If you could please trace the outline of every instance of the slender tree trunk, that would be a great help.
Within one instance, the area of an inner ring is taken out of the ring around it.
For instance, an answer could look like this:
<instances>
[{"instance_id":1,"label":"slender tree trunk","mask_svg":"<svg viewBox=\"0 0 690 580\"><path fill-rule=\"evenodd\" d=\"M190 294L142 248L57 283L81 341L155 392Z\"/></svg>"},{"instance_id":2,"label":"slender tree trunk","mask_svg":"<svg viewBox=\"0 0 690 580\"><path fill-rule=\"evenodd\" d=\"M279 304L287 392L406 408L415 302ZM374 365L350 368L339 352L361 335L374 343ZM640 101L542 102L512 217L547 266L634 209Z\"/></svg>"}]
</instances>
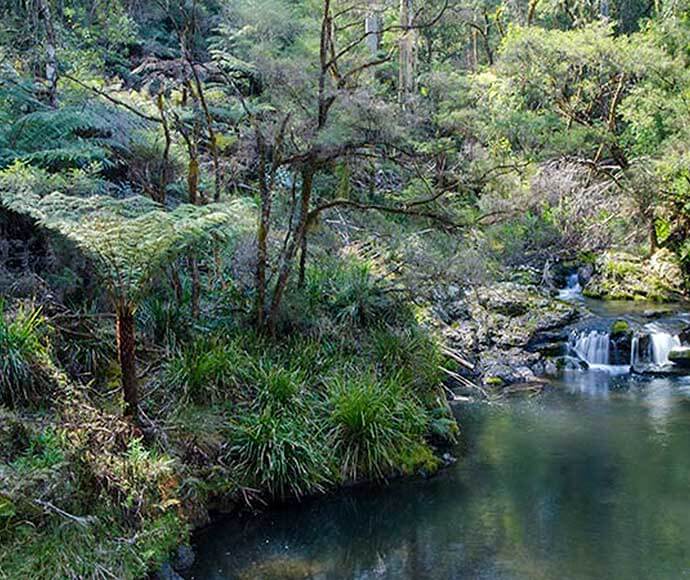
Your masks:
<instances>
[{"instance_id":1,"label":"slender tree trunk","mask_svg":"<svg viewBox=\"0 0 690 580\"><path fill-rule=\"evenodd\" d=\"M200 308L199 304L200 296L200 282L198 261L192 249L189 253L189 263L192 289L191 290L191 310L192 316L195 320L199 318ZM194 150L189 162L188 175L188 188L190 203L198 205L199 201L198 194L199 168L199 163Z\"/></svg>"},{"instance_id":2,"label":"slender tree trunk","mask_svg":"<svg viewBox=\"0 0 690 580\"><path fill-rule=\"evenodd\" d=\"M652 215L649 222L649 234L650 250L650 254L653 255L659 248L659 244L657 232L656 227L656 221L654 216Z\"/></svg>"},{"instance_id":3,"label":"slender tree trunk","mask_svg":"<svg viewBox=\"0 0 690 580\"><path fill-rule=\"evenodd\" d=\"M282 261L272 299L267 322L271 334L275 334L277 318L293 264L297 251L302 245L303 238L306 234L307 223L313 183L314 171L313 167L309 166L302 171L302 191L300 203L300 212L298 222L287 246L284 252Z\"/></svg>"},{"instance_id":4,"label":"slender tree trunk","mask_svg":"<svg viewBox=\"0 0 690 580\"><path fill-rule=\"evenodd\" d=\"M306 273L306 263L308 255L308 237L305 231L305 234L302 240L300 255L298 286L299 288L303 288L305 283Z\"/></svg>"},{"instance_id":5,"label":"slender tree trunk","mask_svg":"<svg viewBox=\"0 0 690 580\"><path fill-rule=\"evenodd\" d=\"M608 19L610 16L610 11L609 4L608 0L600 0L599 5L599 14L601 18Z\"/></svg>"},{"instance_id":6,"label":"slender tree trunk","mask_svg":"<svg viewBox=\"0 0 690 580\"><path fill-rule=\"evenodd\" d=\"M367 35L366 43L372 57L376 57L380 49L381 33L381 19L376 9L376 6L373 6L371 11L367 15L365 21L365 32Z\"/></svg>"},{"instance_id":7,"label":"slender tree trunk","mask_svg":"<svg viewBox=\"0 0 690 580\"><path fill-rule=\"evenodd\" d=\"M163 166L161 174L161 181L159 185L158 202L164 204L166 200L166 194L169 177L169 157L172 141L171 134L165 111L163 94L159 94L157 98L157 106L161 120L162 126L164 131L165 143L163 155Z\"/></svg>"},{"instance_id":8,"label":"slender tree trunk","mask_svg":"<svg viewBox=\"0 0 690 580\"><path fill-rule=\"evenodd\" d=\"M139 413L138 386L138 381L136 367L136 338L134 313L132 307L124 301L120 301L116 307L116 335L118 356L121 372L121 380L125 405L125 415L137 422Z\"/></svg>"},{"instance_id":9,"label":"slender tree trunk","mask_svg":"<svg viewBox=\"0 0 690 580\"><path fill-rule=\"evenodd\" d=\"M265 321L266 299L266 277L268 257L268 238L270 225L271 205L272 200L268 180L267 170L266 147L263 135L257 127L256 132L257 147L259 162L259 182L261 202L260 215L257 236L257 251L256 284L257 297L256 304L256 317L258 328L263 327Z\"/></svg>"},{"instance_id":10,"label":"slender tree trunk","mask_svg":"<svg viewBox=\"0 0 690 580\"><path fill-rule=\"evenodd\" d=\"M46 79L48 83L48 97L50 106L56 109L58 104L57 97L58 69L58 65L56 53L56 38L50 6L48 0L40 0L39 7L40 16L43 21L46 34L46 69Z\"/></svg>"},{"instance_id":11,"label":"slender tree trunk","mask_svg":"<svg viewBox=\"0 0 690 580\"><path fill-rule=\"evenodd\" d=\"M409 105L410 99L414 93L416 88L416 79L415 74L416 62L416 34L413 28L414 12L414 0L400 0L400 24L404 32L400 40L399 59L399 100L403 107Z\"/></svg>"}]
</instances>

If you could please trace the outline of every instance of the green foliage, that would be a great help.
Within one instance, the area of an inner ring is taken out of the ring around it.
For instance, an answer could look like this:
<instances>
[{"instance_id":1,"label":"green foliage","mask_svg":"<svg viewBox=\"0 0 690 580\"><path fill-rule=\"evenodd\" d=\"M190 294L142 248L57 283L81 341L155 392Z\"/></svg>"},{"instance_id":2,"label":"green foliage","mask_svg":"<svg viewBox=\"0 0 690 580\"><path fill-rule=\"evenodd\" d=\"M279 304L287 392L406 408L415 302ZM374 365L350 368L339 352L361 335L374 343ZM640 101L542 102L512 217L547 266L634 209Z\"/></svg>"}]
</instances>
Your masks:
<instances>
[{"instance_id":1,"label":"green foliage","mask_svg":"<svg viewBox=\"0 0 690 580\"><path fill-rule=\"evenodd\" d=\"M4 300L0 300L0 382L0 401L15 407L22 404L35 403L42 399L49 387L47 368L50 363L45 335L45 322L39 308L20 308L12 318L6 313Z\"/></svg>"},{"instance_id":2,"label":"green foliage","mask_svg":"<svg viewBox=\"0 0 690 580\"><path fill-rule=\"evenodd\" d=\"M379 366L381 377L394 376L408 386L419 395L430 393L435 393L442 380L440 368L443 360L438 343L424 331L415 327L399 329L387 327L379 327L372 332L370 340L371 358Z\"/></svg>"},{"instance_id":3,"label":"green foliage","mask_svg":"<svg viewBox=\"0 0 690 580\"><path fill-rule=\"evenodd\" d=\"M61 463L65 458L63 448L63 443L60 436L52 430L49 429L31 437L27 449L22 453L10 464L12 468L19 471L28 472L35 470L49 469Z\"/></svg>"},{"instance_id":4,"label":"green foliage","mask_svg":"<svg viewBox=\"0 0 690 580\"><path fill-rule=\"evenodd\" d=\"M325 257L310 264L307 269L304 287L292 289L284 307L286 319L283 324L297 325L322 333L332 330L335 325L342 329L355 326L364 327L384 322L396 323L409 316L409 312L391 291L391 284L376 276L373 265L359 258L333 259Z\"/></svg>"},{"instance_id":5,"label":"green foliage","mask_svg":"<svg viewBox=\"0 0 690 580\"><path fill-rule=\"evenodd\" d=\"M214 239L227 240L232 234L249 227L251 216L249 204L240 201L204 206L181 205L170 213L151 200L138 196L122 200L117 200L107 196L76 197L55 193L40 197L23 183L13 179L10 170L10 189L0 192L0 201L12 210L35 218L47 229L56 231L77 244L93 262L110 293L119 300L136 305L159 270L187 247ZM7 183L0 177L0 186L8 187Z\"/></svg>"},{"instance_id":6,"label":"green foliage","mask_svg":"<svg viewBox=\"0 0 690 580\"><path fill-rule=\"evenodd\" d=\"M164 381L173 388L179 387L183 401L207 404L227 400L240 394L241 379L248 371L253 362L241 348L238 341L223 341L216 338L200 338L185 347L167 366Z\"/></svg>"},{"instance_id":7,"label":"green foliage","mask_svg":"<svg viewBox=\"0 0 690 580\"><path fill-rule=\"evenodd\" d=\"M365 375L349 379L342 377L335 379L331 387L330 400L331 409L329 436L338 459L342 476L347 479L356 480L362 478L383 478L393 472L402 456L410 446L421 444L426 427L426 413L418 401L401 386L401 380L394 376L382 383Z\"/></svg>"},{"instance_id":8,"label":"green foliage","mask_svg":"<svg viewBox=\"0 0 690 580\"><path fill-rule=\"evenodd\" d=\"M330 469L332 459L324 442L323 426L309 413L295 412L288 407L283 408L275 405L253 408L240 416L230 433L232 443L229 450L230 459L235 462L242 481L267 493L272 497L282 499L292 496L301 497L311 493L323 492L333 481ZM275 394L269 394L270 399L275 400Z\"/></svg>"}]
</instances>

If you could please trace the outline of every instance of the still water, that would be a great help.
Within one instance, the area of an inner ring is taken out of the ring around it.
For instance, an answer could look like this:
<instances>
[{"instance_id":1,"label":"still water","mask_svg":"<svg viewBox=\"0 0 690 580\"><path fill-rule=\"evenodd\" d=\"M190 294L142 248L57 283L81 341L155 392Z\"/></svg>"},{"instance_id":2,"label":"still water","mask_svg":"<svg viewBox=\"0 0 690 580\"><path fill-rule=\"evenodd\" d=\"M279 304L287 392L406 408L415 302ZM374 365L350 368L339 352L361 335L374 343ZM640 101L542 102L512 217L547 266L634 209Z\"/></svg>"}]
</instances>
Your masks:
<instances>
[{"instance_id":1,"label":"still water","mask_svg":"<svg viewBox=\"0 0 690 580\"><path fill-rule=\"evenodd\" d=\"M690 379L637 379L591 371L568 374L540 397L497 405L470 405L457 410L463 428L463 448L458 449L459 462L431 480L397 481L380 490L361 489L278 509L259 517L221 522L199 534L196 545L197 563L189 578L266 580L397 579L405 580L488 579L690 579Z\"/></svg>"}]
</instances>

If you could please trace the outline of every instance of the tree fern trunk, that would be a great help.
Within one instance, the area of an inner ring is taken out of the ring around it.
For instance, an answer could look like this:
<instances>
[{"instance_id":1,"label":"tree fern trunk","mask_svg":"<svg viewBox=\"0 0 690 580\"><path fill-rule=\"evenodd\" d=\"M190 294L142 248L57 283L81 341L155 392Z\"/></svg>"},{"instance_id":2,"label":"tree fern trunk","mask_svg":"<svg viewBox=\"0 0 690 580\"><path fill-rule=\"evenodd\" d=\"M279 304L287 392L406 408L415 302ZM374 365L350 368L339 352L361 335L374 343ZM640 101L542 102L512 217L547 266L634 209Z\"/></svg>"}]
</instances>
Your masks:
<instances>
[{"instance_id":1,"label":"tree fern trunk","mask_svg":"<svg viewBox=\"0 0 690 580\"><path fill-rule=\"evenodd\" d=\"M116 307L116 331L118 356L121 372L121 378L125 408L125 415L136 421L138 417L138 382L136 368L136 340L134 314L133 310L127 303L121 302Z\"/></svg>"}]
</instances>

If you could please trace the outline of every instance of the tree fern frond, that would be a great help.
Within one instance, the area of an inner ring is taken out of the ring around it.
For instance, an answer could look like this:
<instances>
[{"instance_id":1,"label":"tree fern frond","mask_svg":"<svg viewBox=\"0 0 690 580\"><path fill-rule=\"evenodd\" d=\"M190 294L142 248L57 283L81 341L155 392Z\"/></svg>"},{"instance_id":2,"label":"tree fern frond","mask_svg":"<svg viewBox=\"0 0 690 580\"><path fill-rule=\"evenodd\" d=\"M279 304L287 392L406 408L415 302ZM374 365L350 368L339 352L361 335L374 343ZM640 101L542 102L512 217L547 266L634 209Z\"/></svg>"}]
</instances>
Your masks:
<instances>
[{"instance_id":1,"label":"tree fern frond","mask_svg":"<svg viewBox=\"0 0 690 580\"><path fill-rule=\"evenodd\" d=\"M245 200L236 200L228 203L199 206L184 204L171 212L147 198L139 196L121 200L101 195L84 198L66 195L57 192L41 197L21 189L9 191L0 189L0 202L12 210L32 217L45 227L57 232L72 241L91 259L104 283L115 298L136 304L157 271L190 246L208 240L226 242L234 236L249 230L254 222L253 205Z\"/></svg>"}]
</instances>

